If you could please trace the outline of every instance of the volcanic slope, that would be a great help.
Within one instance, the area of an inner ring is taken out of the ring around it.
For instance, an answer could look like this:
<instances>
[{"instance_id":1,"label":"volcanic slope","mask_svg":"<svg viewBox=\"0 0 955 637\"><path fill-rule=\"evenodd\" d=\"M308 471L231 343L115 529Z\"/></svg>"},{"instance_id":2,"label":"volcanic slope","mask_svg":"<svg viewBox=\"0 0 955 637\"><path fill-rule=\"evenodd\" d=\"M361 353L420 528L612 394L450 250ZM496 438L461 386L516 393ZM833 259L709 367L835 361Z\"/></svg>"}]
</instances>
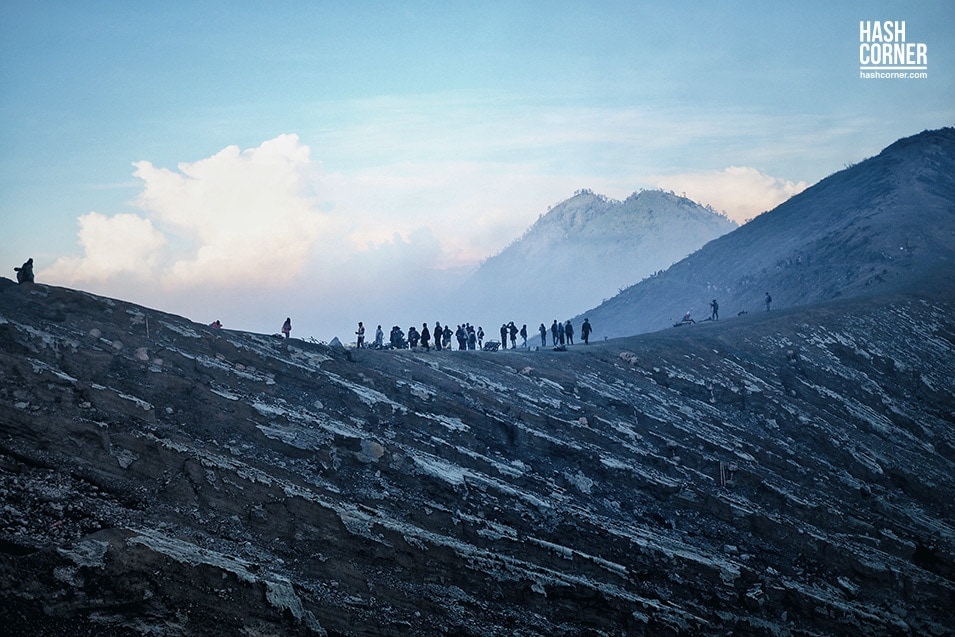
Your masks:
<instances>
[{"instance_id":1,"label":"volcanic slope","mask_svg":"<svg viewBox=\"0 0 955 637\"><path fill-rule=\"evenodd\" d=\"M697 321L710 315L709 302L717 298L722 320L743 312L764 311L763 300L766 291L772 295L774 308L802 305L847 295L880 294L906 287L929 285L934 278L951 278L955 261L955 127L924 132L895 142L876 156L834 174L732 232L718 238L660 274L644 280L597 307L578 316L575 325L585 316L590 318L599 337L629 335L668 328L689 311Z\"/></svg>"},{"instance_id":2,"label":"volcanic slope","mask_svg":"<svg viewBox=\"0 0 955 637\"><path fill-rule=\"evenodd\" d=\"M618 293L621 289L673 264L711 240L737 228L734 222L686 198L656 190L636 192L622 202L584 190L555 206L537 220L521 237L498 254L486 260L449 304L462 315L475 317L476 324L494 325L499 315L535 317L549 325L553 319L565 320L578 312Z\"/></svg>"},{"instance_id":3,"label":"volcanic slope","mask_svg":"<svg viewBox=\"0 0 955 637\"><path fill-rule=\"evenodd\" d=\"M73 290L1 280L0 291L0 622L10 634L137 635L299 634L317 635L946 635L955 625L955 482L955 404L955 309L950 296L858 298L555 351L445 352L354 350L206 327L173 315Z\"/></svg>"}]
</instances>

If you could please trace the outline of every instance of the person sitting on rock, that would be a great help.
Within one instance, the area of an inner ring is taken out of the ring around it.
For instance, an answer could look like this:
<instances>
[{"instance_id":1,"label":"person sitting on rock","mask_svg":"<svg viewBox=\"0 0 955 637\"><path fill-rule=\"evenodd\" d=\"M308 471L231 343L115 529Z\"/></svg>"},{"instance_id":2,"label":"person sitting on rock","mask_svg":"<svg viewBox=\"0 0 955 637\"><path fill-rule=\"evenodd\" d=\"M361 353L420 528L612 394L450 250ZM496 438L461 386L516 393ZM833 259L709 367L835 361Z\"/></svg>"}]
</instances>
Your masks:
<instances>
[{"instance_id":1,"label":"person sitting on rock","mask_svg":"<svg viewBox=\"0 0 955 637\"><path fill-rule=\"evenodd\" d=\"M14 269L17 273L17 283L34 283L33 263L33 259L29 258L21 267L15 267Z\"/></svg>"}]
</instances>

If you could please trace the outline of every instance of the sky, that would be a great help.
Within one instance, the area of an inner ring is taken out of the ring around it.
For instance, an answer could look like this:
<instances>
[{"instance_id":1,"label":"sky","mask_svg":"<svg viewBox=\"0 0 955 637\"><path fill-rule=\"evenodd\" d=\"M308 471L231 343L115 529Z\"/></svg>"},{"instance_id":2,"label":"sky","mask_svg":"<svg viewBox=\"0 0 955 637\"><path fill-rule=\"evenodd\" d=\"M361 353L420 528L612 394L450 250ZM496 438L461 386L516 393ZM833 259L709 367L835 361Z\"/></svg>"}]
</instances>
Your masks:
<instances>
[{"instance_id":1,"label":"sky","mask_svg":"<svg viewBox=\"0 0 955 637\"><path fill-rule=\"evenodd\" d=\"M873 155L898 138L955 123L955 2L940 1L624 2L295 2L203 1L154 3L17 0L6 4L0 28L0 259L12 279L14 267L33 257L38 282L73 287L236 329L276 334L287 316L293 320L293 337L353 340L357 320L370 327L465 321L446 300L481 261L503 249L551 207L583 187L619 200L642 188L672 189L743 223L843 167ZM905 21L905 42L927 45L926 78L861 78L860 21ZM500 308L501 319L536 324L541 317L519 317L519 308Z\"/></svg>"}]
</instances>

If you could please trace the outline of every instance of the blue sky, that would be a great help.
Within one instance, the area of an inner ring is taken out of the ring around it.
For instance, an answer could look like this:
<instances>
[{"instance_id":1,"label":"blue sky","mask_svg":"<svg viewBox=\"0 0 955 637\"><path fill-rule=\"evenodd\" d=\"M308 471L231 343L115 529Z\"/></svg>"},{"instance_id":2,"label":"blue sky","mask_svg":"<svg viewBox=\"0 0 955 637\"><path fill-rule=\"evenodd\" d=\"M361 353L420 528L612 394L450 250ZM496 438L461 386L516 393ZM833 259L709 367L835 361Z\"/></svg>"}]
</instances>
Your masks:
<instances>
[{"instance_id":1,"label":"blue sky","mask_svg":"<svg viewBox=\"0 0 955 637\"><path fill-rule=\"evenodd\" d=\"M10 269L32 255L42 280L133 300L206 322L219 317L229 327L275 332L287 313L301 317L299 336L346 334L353 322L417 324L431 297L408 290L453 288L462 274L521 234L546 209L583 187L620 199L641 188L662 187L686 194L743 221L854 161L870 156L899 137L955 123L955 5L950 2L456 2L157 2L8 2L0 26L0 255ZM913 81L859 78L859 20L906 20L907 41L928 44L928 78Z\"/></svg>"}]
</instances>

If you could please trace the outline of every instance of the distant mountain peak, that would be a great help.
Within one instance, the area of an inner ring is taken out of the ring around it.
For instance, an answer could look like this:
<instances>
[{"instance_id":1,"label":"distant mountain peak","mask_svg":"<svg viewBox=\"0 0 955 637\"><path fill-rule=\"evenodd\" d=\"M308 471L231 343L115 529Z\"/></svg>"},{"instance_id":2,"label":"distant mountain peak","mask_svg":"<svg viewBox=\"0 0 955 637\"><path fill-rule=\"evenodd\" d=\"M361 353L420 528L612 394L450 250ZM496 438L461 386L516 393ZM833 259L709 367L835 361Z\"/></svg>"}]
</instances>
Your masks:
<instances>
[{"instance_id":1,"label":"distant mountain peak","mask_svg":"<svg viewBox=\"0 0 955 637\"><path fill-rule=\"evenodd\" d=\"M464 288L471 304L470 312L493 310L512 317L525 316L532 322L561 316L566 317L615 294L622 288L668 266L713 239L735 228L736 224L722 215L671 192L648 190L636 192L621 201L584 189L549 209L516 240L499 253L485 261Z\"/></svg>"}]
</instances>

